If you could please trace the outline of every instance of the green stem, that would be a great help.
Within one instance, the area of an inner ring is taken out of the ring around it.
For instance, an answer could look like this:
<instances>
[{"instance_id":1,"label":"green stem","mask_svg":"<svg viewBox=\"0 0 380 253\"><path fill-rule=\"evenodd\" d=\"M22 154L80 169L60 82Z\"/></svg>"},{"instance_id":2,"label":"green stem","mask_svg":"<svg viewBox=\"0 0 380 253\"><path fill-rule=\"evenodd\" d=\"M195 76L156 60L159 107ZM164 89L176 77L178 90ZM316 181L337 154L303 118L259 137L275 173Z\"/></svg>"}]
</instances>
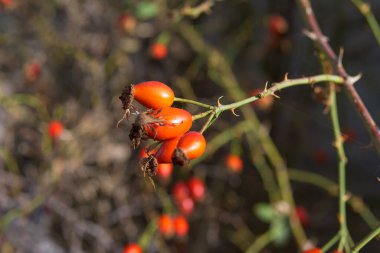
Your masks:
<instances>
[{"instance_id":1,"label":"green stem","mask_svg":"<svg viewBox=\"0 0 380 253\"><path fill-rule=\"evenodd\" d=\"M245 252L246 253L258 253L266 246L272 241L272 239L270 231L267 232L259 236L248 248Z\"/></svg>"},{"instance_id":2,"label":"green stem","mask_svg":"<svg viewBox=\"0 0 380 253\"><path fill-rule=\"evenodd\" d=\"M339 240L341 235L340 232L340 230L336 235L327 242L322 248L322 252L326 252L329 249Z\"/></svg>"},{"instance_id":3,"label":"green stem","mask_svg":"<svg viewBox=\"0 0 380 253\"><path fill-rule=\"evenodd\" d=\"M359 252L360 248L361 249L380 233L380 226L374 230L363 239L353 248L352 252L355 253Z\"/></svg>"},{"instance_id":4,"label":"green stem","mask_svg":"<svg viewBox=\"0 0 380 253\"><path fill-rule=\"evenodd\" d=\"M200 133L202 133L203 134L206 129L213 123L214 119L216 119L216 115L215 112L213 113L211 113L208 119L200 131Z\"/></svg>"},{"instance_id":5,"label":"green stem","mask_svg":"<svg viewBox=\"0 0 380 253\"><path fill-rule=\"evenodd\" d=\"M380 45L380 28L379 24L376 19L373 13L369 4L361 0L351 0L352 2L359 10L364 16L365 17L370 28L376 39L378 44Z\"/></svg>"},{"instance_id":6,"label":"green stem","mask_svg":"<svg viewBox=\"0 0 380 253\"><path fill-rule=\"evenodd\" d=\"M217 109L222 112L222 111L234 109L250 103L263 98L270 95L274 95L275 92L287 88L295 86L304 85L312 85L316 83L323 82L332 82L340 84L344 82L344 79L341 77L336 75L320 74L322 75L317 75L305 78L289 79L286 78L284 81L277 83L273 83L271 88L262 90L262 92L255 96L250 97L240 101L226 105L222 105Z\"/></svg>"},{"instance_id":7,"label":"green stem","mask_svg":"<svg viewBox=\"0 0 380 253\"><path fill-rule=\"evenodd\" d=\"M192 116L192 121L194 121L205 117L214 112L214 110L210 110L206 111L202 113L197 114Z\"/></svg>"},{"instance_id":8,"label":"green stem","mask_svg":"<svg viewBox=\"0 0 380 253\"><path fill-rule=\"evenodd\" d=\"M157 229L157 219L152 219L146 228L143 234L141 235L139 240L138 243L143 249L147 249L155 232Z\"/></svg>"},{"instance_id":9,"label":"green stem","mask_svg":"<svg viewBox=\"0 0 380 253\"><path fill-rule=\"evenodd\" d=\"M333 126L335 139L335 143L337 150L339 161L338 170L339 168L339 217L341 238L339 246L339 251L346 245L349 234L347 227L346 202L346 166L347 160L344 149L343 144L343 140L338 117L338 112L337 108L335 87L331 84L330 93L330 114Z\"/></svg>"},{"instance_id":10,"label":"green stem","mask_svg":"<svg viewBox=\"0 0 380 253\"><path fill-rule=\"evenodd\" d=\"M212 109L215 107L207 104L206 104L196 101L188 99L181 98L175 97L174 100L176 102L187 103L197 105L201 107L208 108L208 109Z\"/></svg>"},{"instance_id":11,"label":"green stem","mask_svg":"<svg viewBox=\"0 0 380 253\"><path fill-rule=\"evenodd\" d=\"M289 176L291 180L303 183L310 184L325 190L333 196L337 196L339 193L339 186L335 182L320 175L316 173L304 171L293 169L289 170ZM349 192L346 193L352 197L348 201L348 203L354 211L358 213L371 229L375 229L380 223L376 217L365 204L361 198Z\"/></svg>"}]
</instances>

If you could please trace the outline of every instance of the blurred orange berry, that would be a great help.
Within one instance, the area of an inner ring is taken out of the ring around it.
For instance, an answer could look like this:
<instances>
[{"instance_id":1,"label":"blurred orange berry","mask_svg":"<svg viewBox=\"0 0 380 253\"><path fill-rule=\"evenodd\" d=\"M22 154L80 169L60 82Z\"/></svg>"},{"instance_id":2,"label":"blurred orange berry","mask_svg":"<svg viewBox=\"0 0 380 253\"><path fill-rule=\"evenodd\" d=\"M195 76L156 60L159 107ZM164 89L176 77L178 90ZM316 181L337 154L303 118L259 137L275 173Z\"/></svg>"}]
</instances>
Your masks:
<instances>
[{"instance_id":1,"label":"blurred orange berry","mask_svg":"<svg viewBox=\"0 0 380 253\"><path fill-rule=\"evenodd\" d=\"M276 14L275 15L271 15L269 18L269 29L272 35L277 36L283 35L286 34L289 28L288 22L287 21L283 16Z\"/></svg>"},{"instance_id":2,"label":"blurred orange berry","mask_svg":"<svg viewBox=\"0 0 380 253\"><path fill-rule=\"evenodd\" d=\"M158 228L161 234L165 236L165 237L169 237L173 236L175 231L174 226L173 219L168 215L161 215L158 221Z\"/></svg>"},{"instance_id":3,"label":"blurred orange berry","mask_svg":"<svg viewBox=\"0 0 380 253\"><path fill-rule=\"evenodd\" d=\"M123 251L123 253L142 253L142 250L140 246L136 244L132 243L134 244L130 244L126 246L125 247Z\"/></svg>"},{"instance_id":4,"label":"blurred orange berry","mask_svg":"<svg viewBox=\"0 0 380 253\"><path fill-rule=\"evenodd\" d=\"M309 224L309 215L307 210L302 206L296 206L295 210L296 214L297 217L302 225L304 225L304 226Z\"/></svg>"},{"instance_id":5,"label":"blurred orange berry","mask_svg":"<svg viewBox=\"0 0 380 253\"><path fill-rule=\"evenodd\" d=\"M204 199L206 190L204 182L201 179L197 178L193 177L195 178L191 178L188 182L189 191L192 198L196 201L201 201Z\"/></svg>"},{"instance_id":6,"label":"blurred orange berry","mask_svg":"<svg viewBox=\"0 0 380 253\"><path fill-rule=\"evenodd\" d=\"M130 32L134 30L136 26L136 22L137 24L135 17L127 13L123 13L123 14L119 16L118 21L118 25L122 30L126 32Z\"/></svg>"},{"instance_id":7,"label":"blurred orange berry","mask_svg":"<svg viewBox=\"0 0 380 253\"><path fill-rule=\"evenodd\" d=\"M174 219L174 224L176 235L180 237L183 237L187 235L189 227L189 225L186 218L182 216L176 216Z\"/></svg>"},{"instance_id":8,"label":"blurred orange berry","mask_svg":"<svg viewBox=\"0 0 380 253\"><path fill-rule=\"evenodd\" d=\"M150 51L150 53L151 57L157 60L161 60L165 58L167 58L166 57L168 53L168 49L166 45L161 43L155 43L151 46Z\"/></svg>"},{"instance_id":9,"label":"blurred orange berry","mask_svg":"<svg viewBox=\"0 0 380 253\"><path fill-rule=\"evenodd\" d=\"M25 79L30 82L36 81L40 76L41 72L41 67L39 63L34 62L30 62L25 65L24 72Z\"/></svg>"},{"instance_id":10,"label":"blurred orange berry","mask_svg":"<svg viewBox=\"0 0 380 253\"><path fill-rule=\"evenodd\" d=\"M187 185L183 182L178 182L173 186L172 191L172 192L174 199L178 202L180 202L185 199L189 197L189 190Z\"/></svg>"},{"instance_id":11,"label":"blurred orange berry","mask_svg":"<svg viewBox=\"0 0 380 253\"><path fill-rule=\"evenodd\" d=\"M179 208L181 212L185 215L190 215L192 212L194 208L194 202L192 198L188 197L179 202Z\"/></svg>"},{"instance_id":12,"label":"blurred orange berry","mask_svg":"<svg viewBox=\"0 0 380 253\"><path fill-rule=\"evenodd\" d=\"M169 163L160 163L157 168L157 173L160 178L164 179L164 180L169 178L171 176L173 168L173 164Z\"/></svg>"},{"instance_id":13,"label":"blurred orange berry","mask_svg":"<svg viewBox=\"0 0 380 253\"><path fill-rule=\"evenodd\" d=\"M270 95L263 98L261 98L251 103L251 104L259 110L263 111L267 111L271 109L274 101L274 99L272 95ZM251 96L255 96L262 92L262 90L258 89L254 89L248 94Z\"/></svg>"},{"instance_id":14,"label":"blurred orange berry","mask_svg":"<svg viewBox=\"0 0 380 253\"><path fill-rule=\"evenodd\" d=\"M48 128L49 132L49 136L53 139L59 138L60 137L62 133L64 128L62 123L59 121L51 121L49 124Z\"/></svg>"},{"instance_id":15,"label":"blurred orange berry","mask_svg":"<svg viewBox=\"0 0 380 253\"><path fill-rule=\"evenodd\" d=\"M241 172L241 171L243 167L243 162L239 155L230 154L226 157L225 162L225 164L228 169L233 172Z\"/></svg>"}]
</instances>

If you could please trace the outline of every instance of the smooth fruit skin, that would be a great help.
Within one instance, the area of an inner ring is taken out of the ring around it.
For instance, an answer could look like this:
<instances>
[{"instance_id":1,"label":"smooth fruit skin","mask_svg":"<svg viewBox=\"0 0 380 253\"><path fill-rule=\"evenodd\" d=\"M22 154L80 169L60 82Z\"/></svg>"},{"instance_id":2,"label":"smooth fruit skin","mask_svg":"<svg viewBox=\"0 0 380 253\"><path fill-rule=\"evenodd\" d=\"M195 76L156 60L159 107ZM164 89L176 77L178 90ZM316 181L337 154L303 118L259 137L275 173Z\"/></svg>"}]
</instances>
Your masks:
<instances>
[{"instance_id":1,"label":"smooth fruit skin","mask_svg":"<svg viewBox=\"0 0 380 253\"><path fill-rule=\"evenodd\" d=\"M200 157L205 151L206 147L206 141L204 137L201 133L194 131L190 131L182 136L178 143L177 148L182 150L186 157L190 160Z\"/></svg>"},{"instance_id":2,"label":"smooth fruit skin","mask_svg":"<svg viewBox=\"0 0 380 253\"><path fill-rule=\"evenodd\" d=\"M204 199L206 190L204 182L201 179L197 178L191 178L188 182L189 191L192 198L196 201L201 201Z\"/></svg>"},{"instance_id":3,"label":"smooth fruit skin","mask_svg":"<svg viewBox=\"0 0 380 253\"><path fill-rule=\"evenodd\" d=\"M51 121L49 124L48 129L49 127L49 136L53 139L59 138L60 137L62 133L64 128L62 123L59 121Z\"/></svg>"},{"instance_id":4,"label":"smooth fruit skin","mask_svg":"<svg viewBox=\"0 0 380 253\"><path fill-rule=\"evenodd\" d=\"M190 113L184 110L178 108L170 107L166 107L152 111L148 115L158 122L150 123L146 125L146 131L149 138L160 141L175 138L184 134L191 128L192 124L192 117Z\"/></svg>"},{"instance_id":5,"label":"smooth fruit skin","mask_svg":"<svg viewBox=\"0 0 380 253\"><path fill-rule=\"evenodd\" d=\"M181 137L180 135L179 137L178 137L164 141L162 143L155 156L159 163L171 163L172 157L174 152Z\"/></svg>"},{"instance_id":6,"label":"smooth fruit skin","mask_svg":"<svg viewBox=\"0 0 380 253\"><path fill-rule=\"evenodd\" d=\"M313 248L315 249L311 249L303 252L304 253L323 253L321 249L317 248Z\"/></svg>"},{"instance_id":7,"label":"smooth fruit skin","mask_svg":"<svg viewBox=\"0 0 380 253\"><path fill-rule=\"evenodd\" d=\"M136 244L130 244L128 245L124 248L123 253L141 253L143 252L140 246Z\"/></svg>"},{"instance_id":8,"label":"smooth fruit skin","mask_svg":"<svg viewBox=\"0 0 380 253\"><path fill-rule=\"evenodd\" d=\"M161 215L158 221L158 228L161 234L165 236L166 237L170 237L174 235L175 229L173 219L168 215Z\"/></svg>"},{"instance_id":9,"label":"smooth fruit skin","mask_svg":"<svg viewBox=\"0 0 380 253\"><path fill-rule=\"evenodd\" d=\"M166 57L168 53L168 49L166 45L161 43L155 43L151 46L150 51L151 57L157 60L161 60L165 58L167 58Z\"/></svg>"},{"instance_id":10,"label":"smooth fruit skin","mask_svg":"<svg viewBox=\"0 0 380 253\"><path fill-rule=\"evenodd\" d=\"M189 225L186 218L183 216L176 216L174 219L174 223L175 231L176 235L180 237L183 237L187 235L189 229Z\"/></svg>"},{"instance_id":11,"label":"smooth fruit skin","mask_svg":"<svg viewBox=\"0 0 380 253\"><path fill-rule=\"evenodd\" d=\"M133 85L133 93L134 99L144 106L151 109L157 109L165 107L169 107L173 104L174 100L174 93L172 89L164 83L156 81L149 81L145 82Z\"/></svg>"},{"instance_id":12,"label":"smooth fruit skin","mask_svg":"<svg viewBox=\"0 0 380 253\"><path fill-rule=\"evenodd\" d=\"M225 164L228 169L233 172L241 172L241 171L243 167L243 162L239 155L230 154L226 157L225 162Z\"/></svg>"},{"instance_id":13,"label":"smooth fruit skin","mask_svg":"<svg viewBox=\"0 0 380 253\"><path fill-rule=\"evenodd\" d=\"M173 164L169 163L160 163L157 168L157 174L160 178L165 180L169 178L170 178L171 175L173 170Z\"/></svg>"}]
</instances>

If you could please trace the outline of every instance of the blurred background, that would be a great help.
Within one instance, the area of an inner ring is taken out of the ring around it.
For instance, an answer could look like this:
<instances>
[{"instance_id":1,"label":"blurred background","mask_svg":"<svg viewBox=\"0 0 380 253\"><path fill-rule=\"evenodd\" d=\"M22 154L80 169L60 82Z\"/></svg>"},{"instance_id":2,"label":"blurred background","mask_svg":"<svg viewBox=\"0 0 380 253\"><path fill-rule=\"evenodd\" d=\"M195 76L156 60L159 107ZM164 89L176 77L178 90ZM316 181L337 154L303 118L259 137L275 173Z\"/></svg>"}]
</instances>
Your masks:
<instances>
[{"instance_id":1,"label":"blurred background","mask_svg":"<svg viewBox=\"0 0 380 253\"><path fill-rule=\"evenodd\" d=\"M141 150L132 150L128 136L132 121L123 121L117 129L116 124L123 114L119 97L125 85L151 80L162 81L172 88L177 96L215 105L222 95L222 103L234 102L234 92L245 98L263 89L266 82L281 82L287 73L289 78L305 77L322 73L317 50L303 32L306 25L296 2L291 0L178 1L172 0L80 0L33 1L29 0L0 0L0 253L122 252L130 244L137 243L147 252L300 252L291 233L282 202L271 199L272 191L265 186L266 177L257 170L257 161L267 164L268 157L263 155L258 141L249 138L245 115L237 117L226 111L205 133L209 146L205 156L183 168L178 167L154 178L156 189L138 168ZM299 218L311 244L324 245L340 227L337 219L338 205L336 188L337 176L337 154L333 146L334 136L325 98L326 90L322 86L301 86L277 92L280 98L269 97L244 107L260 119L260 128L267 131L291 171L290 178ZM362 15L350 1L312 1L318 20L335 51L344 48L343 64L351 75L362 73L363 78L355 85L373 117L379 123L380 47ZM353 194L348 211L348 225L355 242L377 225L380 211L379 190L380 162L363 123L343 91L338 91L338 102L342 130L346 136L347 166L347 188ZM166 233L158 221L162 214L185 217L188 227L183 234ZM190 199L186 205L176 197L179 182L191 188L193 178L206 190L200 199ZM362 252L379 252L380 241L374 240ZM372 12L380 19L379 1L371 0ZM200 108L175 104L195 114L202 112ZM225 85L232 75L238 86L231 89ZM194 122L193 129L199 130L204 120ZM264 244L253 251L258 238ZM264 169L273 176L273 168L269 167Z\"/></svg>"}]
</instances>

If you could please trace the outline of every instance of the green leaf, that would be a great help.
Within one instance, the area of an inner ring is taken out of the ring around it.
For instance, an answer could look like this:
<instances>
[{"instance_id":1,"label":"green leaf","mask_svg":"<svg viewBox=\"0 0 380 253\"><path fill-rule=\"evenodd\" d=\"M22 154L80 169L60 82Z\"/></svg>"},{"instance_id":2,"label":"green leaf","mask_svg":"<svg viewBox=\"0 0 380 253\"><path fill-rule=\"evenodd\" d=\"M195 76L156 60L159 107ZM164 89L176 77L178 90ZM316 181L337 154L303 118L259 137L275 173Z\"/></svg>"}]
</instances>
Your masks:
<instances>
[{"instance_id":1,"label":"green leaf","mask_svg":"<svg viewBox=\"0 0 380 253\"><path fill-rule=\"evenodd\" d=\"M157 4L153 2L143 1L136 6L136 16L141 19L146 20L146 19L150 19L156 16L158 12L158 6Z\"/></svg>"},{"instance_id":2,"label":"green leaf","mask_svg":"<svg viewBox=\"0 0 380 253\"><path fill-rule=\"evenodd\" d=\"M268 223L272 221L272 220L276 215L276 214L273 209L269 204L264 203L260 203L254 206L254 212L258 218L259 219L264 222Z\"/></svg>"},{"instance_id":3,"label":"green leaf","mask_svg":"<svg viewBox=\"0 0 380 253\"><path fill-rule=\"evenodd\" d=\"M273 243L276 245L284 245L288 240L290 236L290 230L289 225L286 219L282 217L278 217L274 219L273 219L270 227L270 231Z\"/></svg>"}]
</instances>

